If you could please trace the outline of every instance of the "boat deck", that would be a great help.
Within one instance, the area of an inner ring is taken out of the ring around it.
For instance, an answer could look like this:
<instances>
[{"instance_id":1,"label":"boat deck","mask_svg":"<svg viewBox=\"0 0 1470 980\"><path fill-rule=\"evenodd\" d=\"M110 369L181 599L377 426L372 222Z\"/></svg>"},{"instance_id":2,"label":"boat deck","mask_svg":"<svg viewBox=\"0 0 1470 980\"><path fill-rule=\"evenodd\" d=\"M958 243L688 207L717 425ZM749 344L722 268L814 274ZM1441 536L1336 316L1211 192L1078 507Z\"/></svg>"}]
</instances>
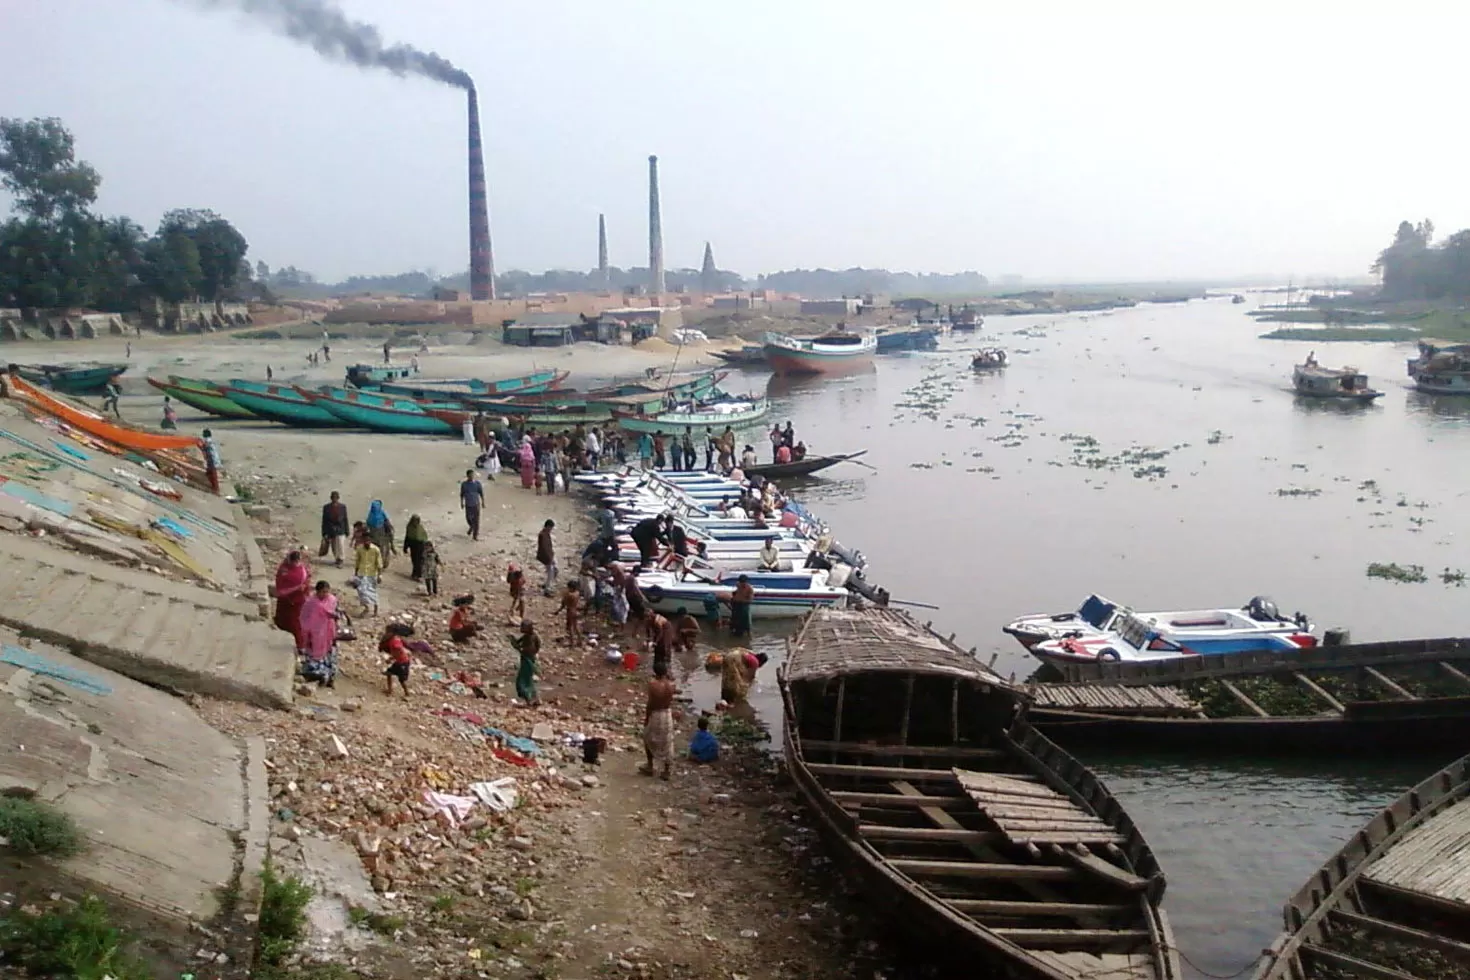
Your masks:
<instances>
[{"instance_id":1,"label":"boat deck","mask_svg":"<svg viewBox=\"0 0 1470 980\"><path fill-rule=\"evenodd\" d=\"M1150 685L1138 687L1104 686L1080 684L1038 684L1027 688L1037 708L1082 711L1097 713L1124 713L1130 716L1199 716L1198 706L1176 688Z\"/></svg>"},{"instance_id":2,"label":"boat deck","mask_svg":"<svg viewBox=\"0 0 1470 980\"><path fill-rule=\"evenodd\" d=\"M1060 793L1043 785L996 773L982 773L956 769L953 774L982 815L994 822L999 833L1011 844L1124 844L1128 839L1105 822Z\"/></svg>"},{"instance_id":3,"label":"boat deck","mask_svg":"<svg viewBox=\"0 0 1470 980\"><path fill-rule=\"evenodd\" d=\"M1470 800L1462 800L1408 833L1390 852L1363 870L1362 877L1376 883L1431 897L1436 900L1470 906Z\"/></svg>"}]
</instances>

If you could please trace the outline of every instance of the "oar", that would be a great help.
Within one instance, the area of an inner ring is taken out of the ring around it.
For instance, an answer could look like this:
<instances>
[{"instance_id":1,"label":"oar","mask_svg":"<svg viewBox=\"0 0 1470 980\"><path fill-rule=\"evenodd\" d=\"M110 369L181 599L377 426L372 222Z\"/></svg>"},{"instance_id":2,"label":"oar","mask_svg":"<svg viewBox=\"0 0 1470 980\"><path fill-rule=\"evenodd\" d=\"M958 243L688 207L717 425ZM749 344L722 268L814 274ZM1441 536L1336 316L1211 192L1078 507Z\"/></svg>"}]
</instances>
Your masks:
<instances>
[{"instance_id":1,"label":"oar","mask_svg":"<svg viewBox=\"0 0 1470 980\"><path fill-rule=\"evenodd\" d=\"M853 458L845 461L853 462L859 465L861 465L875 472L879 471L877 468L871 465L862 460Z\"/></svg>"},{"instance_id":2,"label":"oar","mask_svg":"<svg viewBox=\"0 0 1470 980\"><path fill-rule=\"evenodd\" d=\"M928 609L937 610L941 608L937 605L916 601L896 599L890 597L887 601L890 604L894 604L918 607Z\"/></svg>"}]
</instances>

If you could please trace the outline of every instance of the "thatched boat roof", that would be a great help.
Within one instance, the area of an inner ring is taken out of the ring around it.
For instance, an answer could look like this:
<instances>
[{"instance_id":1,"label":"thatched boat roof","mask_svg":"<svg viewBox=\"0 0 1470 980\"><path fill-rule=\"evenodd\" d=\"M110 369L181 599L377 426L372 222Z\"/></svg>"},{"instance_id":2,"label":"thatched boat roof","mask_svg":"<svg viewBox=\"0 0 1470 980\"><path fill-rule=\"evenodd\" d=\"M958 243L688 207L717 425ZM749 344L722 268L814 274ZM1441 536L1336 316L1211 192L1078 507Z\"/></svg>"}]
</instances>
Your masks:
<instances>
[{"instance_id":1,"label":"thatched boat roof","mask_svg":"<svg viewBox=\"0 0 1470 980\"><path fill-rule=\"evenodd\" d=\"M970 678L979 682L1003 684L1003 680L966 652L914 621L906 614L895 610L871 607L859 610L824 608L812 611L789 643L789 653L783 670L788 681L818 680L862 672L889 672L913 674L937 674Z\"/></svg>"}]
</instances>

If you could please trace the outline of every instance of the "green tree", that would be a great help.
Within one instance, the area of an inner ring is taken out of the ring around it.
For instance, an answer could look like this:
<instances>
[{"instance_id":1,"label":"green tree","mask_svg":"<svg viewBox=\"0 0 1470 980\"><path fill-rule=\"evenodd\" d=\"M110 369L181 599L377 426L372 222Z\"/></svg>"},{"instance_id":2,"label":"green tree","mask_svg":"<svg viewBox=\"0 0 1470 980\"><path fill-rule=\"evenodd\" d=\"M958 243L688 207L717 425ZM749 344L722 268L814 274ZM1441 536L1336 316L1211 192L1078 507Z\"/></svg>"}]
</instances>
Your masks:
<instances>
[{"instance_id":1,"label":"green tree","mask_svg":"<svg viewBox=\"0 0 1470 980\"><path fill-rule=\"evenodd\" d=\"M93 166L75 159L73 136L57 118L23 120L14 118L0 118L0 185L15 196L17 209L24 215L49 223L63 213L83 213L95 202L100 176Z\"/></svg>"},{"instance_id":2,"label":"green tree","mask_svg":"<svg viewBox=\"0 0 1470 980\"><path fill-rule=\"evenodd\" d=\"M191 237L180 230L162 231L147 242L143 249L144 272L143 283L150 292L167 303L177 303L197 300L203 275L199 250Z\"/></svg>"},{"instance_id":3,"label":"green tree","mask_svg":"<svg viewBox=\"0 0 1470 980\"><path fill-rule=\"evenodd\" d=\"M195 247L199 272L194 291L199 296L212 302L220 302L240 281L248 244L243 235L228 221L211 211L196 209L181 209L166 212L160 225L158 236L164 238L181 235L189 239Z\"/></svg>"}]
</instances>

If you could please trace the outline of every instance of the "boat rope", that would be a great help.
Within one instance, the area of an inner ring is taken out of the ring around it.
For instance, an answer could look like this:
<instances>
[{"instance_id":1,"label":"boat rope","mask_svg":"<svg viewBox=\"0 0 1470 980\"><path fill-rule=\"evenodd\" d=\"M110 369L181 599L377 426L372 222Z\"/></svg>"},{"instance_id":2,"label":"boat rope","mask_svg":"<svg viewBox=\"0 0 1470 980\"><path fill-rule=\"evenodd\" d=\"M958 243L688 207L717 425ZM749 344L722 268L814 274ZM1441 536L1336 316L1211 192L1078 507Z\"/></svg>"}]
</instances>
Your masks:
<instances>
[{"instance_id":1,"label":"boat rope","mask_svg":"<svg viewBox=\"0 0 1470 980\"><path fill-rule=\"evenodd\" d=\"M1228 974L1222 974L1214 973L1204 969L1190 959L1183 949L1177 947L1173 947L1182 960L1200 974L1213 980L1234 980L1255 967L1267 954L1264 952L1258 955L1235 972Z\"/></svg>"}]
</instances>

